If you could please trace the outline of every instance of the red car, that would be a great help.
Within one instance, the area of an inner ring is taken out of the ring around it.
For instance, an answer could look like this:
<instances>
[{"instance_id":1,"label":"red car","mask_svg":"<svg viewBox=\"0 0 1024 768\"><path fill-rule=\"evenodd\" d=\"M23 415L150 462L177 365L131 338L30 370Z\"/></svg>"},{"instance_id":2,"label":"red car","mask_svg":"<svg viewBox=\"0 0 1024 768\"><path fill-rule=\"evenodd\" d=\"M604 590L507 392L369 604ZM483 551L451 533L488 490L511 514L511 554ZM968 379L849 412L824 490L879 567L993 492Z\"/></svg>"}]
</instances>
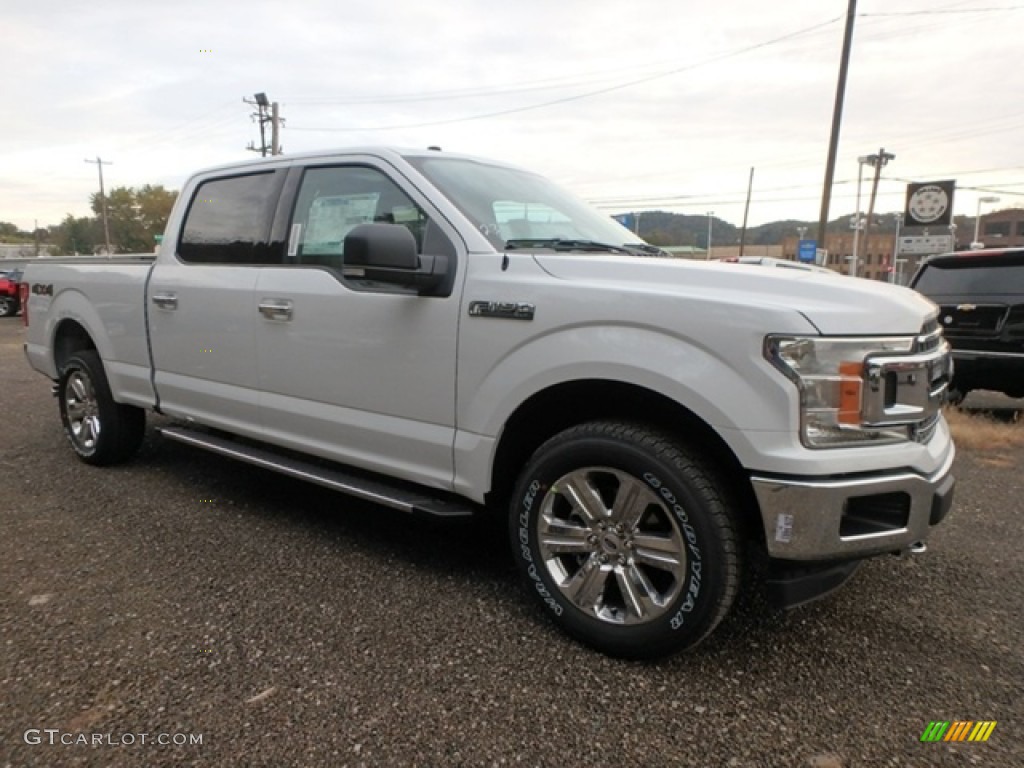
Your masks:
<instances>
[{"instance_id":1,"label":"red car","mask_svg":"<svg viewBox=\"0 0 1024 768\"><path fill-rule=\"evenodd\" d=\"M21 269L0 269L0 317L15 316L20 308L20 301L18 287L22 273Z\"/></svg>"}]
</instances>

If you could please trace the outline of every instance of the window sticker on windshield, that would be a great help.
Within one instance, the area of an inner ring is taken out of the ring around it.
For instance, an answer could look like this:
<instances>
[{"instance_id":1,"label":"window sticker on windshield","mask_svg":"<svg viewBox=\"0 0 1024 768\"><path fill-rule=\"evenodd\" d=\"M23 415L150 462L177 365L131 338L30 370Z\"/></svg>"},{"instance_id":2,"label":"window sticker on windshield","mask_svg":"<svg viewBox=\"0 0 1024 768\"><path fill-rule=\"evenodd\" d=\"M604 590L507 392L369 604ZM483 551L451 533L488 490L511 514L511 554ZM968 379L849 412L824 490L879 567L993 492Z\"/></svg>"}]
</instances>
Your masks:
<instances>
[{"instance_id":1,"label":"window sticker on windshield","mask_svg":"<svg viewBox=\"0 0 1024 768\"><path fill-rule=\"evenodd\" d=\"M357 225L374 221L379 195L375 193L324 197L316 198L309 208L306 235L303 245L303 252L307 254L339 254L343 252L343 242L346 235Z\"/></svg>"},{"instance_id":2,"label":"window sticker on windshield","mask_svg":"<svg viewBox=\"0 0 1024 768\"><path fill-rule=\"evenodd\" d=\"M418 221L420 217L420 211L414 206L409 205L407 206L397 206L393 207L392 212L394 223L401 224L414 223Z\"/></svg>"}]
</instances>

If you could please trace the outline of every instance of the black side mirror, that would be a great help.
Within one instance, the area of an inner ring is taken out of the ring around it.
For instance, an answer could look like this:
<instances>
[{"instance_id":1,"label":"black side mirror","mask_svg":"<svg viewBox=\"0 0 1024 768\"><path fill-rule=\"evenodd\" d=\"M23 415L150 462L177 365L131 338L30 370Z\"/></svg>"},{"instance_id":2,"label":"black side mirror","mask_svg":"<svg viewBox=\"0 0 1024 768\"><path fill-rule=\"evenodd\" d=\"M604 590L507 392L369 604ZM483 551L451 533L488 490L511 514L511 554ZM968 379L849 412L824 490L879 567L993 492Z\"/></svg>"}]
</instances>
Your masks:
<instances>
[{"instance_id":1,"label":"black side mirror","mask_svg":"<svg viewBox=\"0 0 1024 768\"><path fill-rule=\"evenodd\" d=\"M347 234L344 241L344 272L346 276L353 277L359 276L386 283L418 288L420 293L429 293L442 286L448 275L449 258L442 255L418 255L416 239L405 226L387 223L367 223L358 225Z\"/></svg>"},{"instance_id":2,"label":"black side mirror","mask_svg":"<svg viewBox=\"0 0 1024 768\"><path fill-rule=\"evenodd\" d=\"M346 266L357 267L367 267L400 270L416 270L419 266L419 260L415 238L405 226L387 223L369 223L358 225L349 231L344 241L344 262Z\"/></svg>"}]
</instances>

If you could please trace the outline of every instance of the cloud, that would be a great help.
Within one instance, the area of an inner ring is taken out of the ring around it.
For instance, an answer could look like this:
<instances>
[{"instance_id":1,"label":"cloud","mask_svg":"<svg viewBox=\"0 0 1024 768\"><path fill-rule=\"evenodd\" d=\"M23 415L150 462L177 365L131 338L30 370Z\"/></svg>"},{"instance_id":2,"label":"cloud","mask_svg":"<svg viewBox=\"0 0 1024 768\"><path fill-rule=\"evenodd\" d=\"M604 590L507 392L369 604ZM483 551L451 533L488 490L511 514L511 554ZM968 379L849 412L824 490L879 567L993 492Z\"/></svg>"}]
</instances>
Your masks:
<instances>
[{"instance_id":1,"label":"cloud","mask_svg":"<svg viewBox=\"0 0 1024 768\"><path fill-rule=\"evenodd\" d=\"M749 167L757 167L751 220L817 217L842 35L844 5L792 0L783 9L750 0L725 0L706 6L650 0L611 4L582 0L529 0L500 4L455 0L441 4L399 0L383 4L320 0L296 3L184 0L170 7L124 0L98 0L78 7L54 0L38 0L5 10L5 40L0 52L7 101L18 106L6 116L0 220L55 222L69 211L84 216L95 185L95 168L81 161L98 154L114 162L109 171L111 185L179 184L195 168L252 156L244 148L259 135L241 98L259 91L280 102L287 122L282 140L287 152L357 144L434 145L518 163L547 173L589 199L622 199L626 210L658 195L673 199L676 210L702 213L711 207L730 221L740 220ZM837 167L834 212L853 208L850 189L859 156L884 146L898 156L885 175L902 178L931 178L982 169L1012 169L968 177L975 183L1011 183L1024 165L1024 145L1011 139L1024 127L1024 118L1006 78L1017 69L1020 11L952 13L970 6L924 9L908 0L861 0ZM883 201L897 207L904 182L882 183Z\"/></svg>"}]
</instances>

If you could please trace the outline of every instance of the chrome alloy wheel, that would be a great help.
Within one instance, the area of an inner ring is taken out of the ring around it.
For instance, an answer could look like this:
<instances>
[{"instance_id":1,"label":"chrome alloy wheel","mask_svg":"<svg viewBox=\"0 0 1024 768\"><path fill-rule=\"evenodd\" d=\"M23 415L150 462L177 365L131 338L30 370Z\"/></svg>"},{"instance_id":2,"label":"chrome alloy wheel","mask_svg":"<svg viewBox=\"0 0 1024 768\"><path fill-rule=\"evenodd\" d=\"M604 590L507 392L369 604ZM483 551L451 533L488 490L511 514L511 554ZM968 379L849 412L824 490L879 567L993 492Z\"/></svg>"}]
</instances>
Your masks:
<instances>
[{"instance_id":1,"label":"chrome alloy wheel","mask_svg":"<svg viewBox=\"0 0 1024 768\"><path fill-rule=\"evenodd\" d=\"M101 428L99 412L99 405L92 382L87 374L80 369L70 373L64 392L66 410L71 438L82 453L90 453L95 449Z\"/></svg>"},{"instance_id":2,"label":"chrome alloy wheel","mask_svg":"<svg viewBox=\"0 0 1024 768\"><path fill-rule=\"evenodd\" d=\"M566 474L550 487L542 502L537 522L538 546L548 572L559 590L586 614L612 624L628 625L649 622L661 616L678 596L684 584L687 566L685 541L673 513L645 482L622 471L603 467L585 467Z\"/></svg>"}]
</instances>

